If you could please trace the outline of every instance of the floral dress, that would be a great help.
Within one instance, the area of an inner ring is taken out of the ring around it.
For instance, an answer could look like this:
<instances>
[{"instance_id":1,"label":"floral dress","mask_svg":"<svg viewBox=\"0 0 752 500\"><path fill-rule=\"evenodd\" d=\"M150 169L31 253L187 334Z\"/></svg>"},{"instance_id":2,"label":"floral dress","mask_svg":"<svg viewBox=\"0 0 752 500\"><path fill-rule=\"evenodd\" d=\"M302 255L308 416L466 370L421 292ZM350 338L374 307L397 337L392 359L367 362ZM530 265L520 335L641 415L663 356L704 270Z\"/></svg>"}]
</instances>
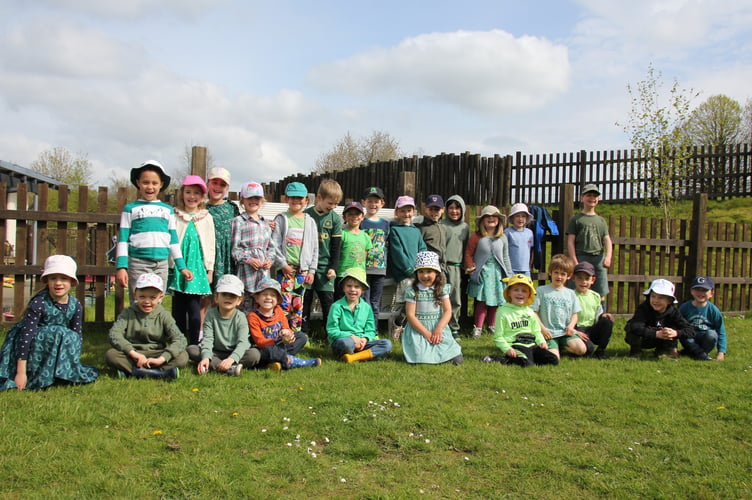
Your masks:
<instances>
[{"instance_id":1,"label":"floral dress","mask_svg":"<svg viewBox=\"0 0 752 500\"><path fill-rule=\"evenodd\" d=\"M82 344L81 326L83 318L83 309L79 301L73 296L68 296L68 303L64 304L53 301L46 289L31 299L26 314L23 319L11 327L0 350L0 390L16 388L14 381L18 359L27 359L27 390L38 390L52 385L57 381L83 384L95 381L98 375L96 368L81 364L80 359Z\"/></svg>"},{"instance_id":2,"label":"floral dress","mask_svg":"<svg viewBox=\"0 0 752 500\"><path fill-rule=\"evenodd\" d=\"M416 363L437 364L446 362L461 354L461 347L453 337L448 324L444 327L441 344L431 344L407 322L402 337L403 354L407 363ZM408 287L405 292L405 301L416 303L416 317L430 332L434 329L443 313L441 304L435 304L434 289L418 284L417 295L414 286ZM443 299L449 296L451 285L445 284L443 290Z\"/></svg>"},{"instance_id":3,"label":"floral dress","mask_svg":"<svg viewBox=\"0 0 752 500\"><path fill-rule=\"evenodd\" d=\"M231 256L232 241L231 234L231 220L239 214L239 209L236 203L225 201L220 204L207 204L206 208L209 212L214 220L216 253L215 258L212 288L216 286L217 281L225 274L236 274L235 264Z\"/></svg>"}]
</instances>

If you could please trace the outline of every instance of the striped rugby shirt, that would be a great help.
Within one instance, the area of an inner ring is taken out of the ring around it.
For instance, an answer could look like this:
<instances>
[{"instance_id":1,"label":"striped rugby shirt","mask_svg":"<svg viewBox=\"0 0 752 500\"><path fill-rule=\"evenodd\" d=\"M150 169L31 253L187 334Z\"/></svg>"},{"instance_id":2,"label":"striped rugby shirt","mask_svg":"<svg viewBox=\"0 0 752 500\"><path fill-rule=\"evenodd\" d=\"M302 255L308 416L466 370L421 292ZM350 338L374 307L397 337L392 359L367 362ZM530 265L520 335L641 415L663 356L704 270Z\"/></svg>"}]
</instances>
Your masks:
<instances>
[{"instance_id":1,"label":"striped rugby shirt","mask_svg":"<svg viewBox=\"0 0 752 500\"><path fill-rule=\"evenodd\" d=\"M172 256L177 270L181 271L186 268L176 231L174 211L171 206L158 200L153 201L137 200L126 205L122 212L118 239L116 268L128 268L128 257L153 260L164 260Z\"/></svg>"}]
</instances>

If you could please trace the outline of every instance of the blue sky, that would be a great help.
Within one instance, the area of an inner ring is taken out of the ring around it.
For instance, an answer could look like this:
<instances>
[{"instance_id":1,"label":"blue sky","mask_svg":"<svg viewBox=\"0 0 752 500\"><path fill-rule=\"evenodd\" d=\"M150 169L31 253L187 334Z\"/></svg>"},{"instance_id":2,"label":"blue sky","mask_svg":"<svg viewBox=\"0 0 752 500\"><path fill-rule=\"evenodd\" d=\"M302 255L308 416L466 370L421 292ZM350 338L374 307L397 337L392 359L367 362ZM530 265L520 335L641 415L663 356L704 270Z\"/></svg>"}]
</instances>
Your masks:
<instances>
[{"instance_id":1,"label":"blue sky","mask_svg":"<svg viewBox=\"0 0 752 500\"><path fill-rule=\"evenodd\" d=\"M8 0L0 3L0 158L27 167L46 149L59 146L90 158L98 185L105 185L148 158L159 159L169 171L178 171L187 145L207 145L216 165L226 166L233 174L233 190L248 180L269 181L312 169L316 159L348 132L359 138L379 129L396 137L406 155L471 152L480 154L549 153L629 147L628 139L614 122L627 120L630 101L625 85L645 79L650 62L662 74L666 90L676 77L681 87L702 92L695 105L715 94L726 94L744 104L752 95L752 1L726 0L722 5L706 0L446 1L317 2L213 0Z\"/></svg>"}]
</instances>

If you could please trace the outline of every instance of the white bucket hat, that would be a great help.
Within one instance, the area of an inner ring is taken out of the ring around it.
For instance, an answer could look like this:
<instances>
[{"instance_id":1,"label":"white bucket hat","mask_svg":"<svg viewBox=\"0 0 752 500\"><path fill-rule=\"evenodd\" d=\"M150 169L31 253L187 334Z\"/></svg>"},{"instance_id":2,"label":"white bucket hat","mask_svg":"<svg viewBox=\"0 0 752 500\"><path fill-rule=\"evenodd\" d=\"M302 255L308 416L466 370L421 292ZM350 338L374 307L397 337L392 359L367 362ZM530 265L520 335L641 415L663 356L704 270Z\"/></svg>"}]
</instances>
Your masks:
<instances>
[{"instance_id":1,"label":"white bucket hat","mask_svg":"<svg viewBox=\"0 0 752 500\"><path fill-rule=\"evenodd\" d=\"M70 256L64 255L52 255L45 260L43 272L41 276L42 279L49 275L56 274L61 274L71 278L74 287L79 283L76 277L77 268L77 264Z\"/></svg>"},{"instance_id":2,"label":"white bucket hat","mask_svg":"<svg viewBox=\"0 0 752 500\"><path fill-rule=\"evenodd\" d=\"M429 251L423 251L418 253L416 257L415 268L416 272L419 269L432 269L440 273L441 273L441 269L440 265L439 256L437 253Z\"/></svg>"},{"instance_id":3,"label":"white bucket hat","mask_svg":"<svg viewBox=\"0 0 752 500\"><path fill-rule=\"evenodd\" d=\"M527 205L523 203L515 203L511 208L508 217L510 219L519 213L525 213L527 217L527 223L534 219L533 215L529 211Z\"/></svg>"},{"instance_id":4,"label":"white bucket hat","mask_svg":"<svg viewBox=\"0 0 752 500\"><path fill-rule=\"evenodd\" d=\"M674 284L667 280L659 278L653 281L648 289L642 294L648 296L651 291L657 294L671 297L674 301L675 304L677 301L675 297L675 288Z\"/></svg>"},{"instance_id":5,"label":"white bucket hat","mask_svg":"<svg viewBox=\"0 0 752 500\"><path fill-rule=\"evenodd\" d=\"M216 287L216 293L229 293L239 297L244 296L244 284L237 276L230 274L224 274L218 281Z\"/></svg>"}]
</instances>

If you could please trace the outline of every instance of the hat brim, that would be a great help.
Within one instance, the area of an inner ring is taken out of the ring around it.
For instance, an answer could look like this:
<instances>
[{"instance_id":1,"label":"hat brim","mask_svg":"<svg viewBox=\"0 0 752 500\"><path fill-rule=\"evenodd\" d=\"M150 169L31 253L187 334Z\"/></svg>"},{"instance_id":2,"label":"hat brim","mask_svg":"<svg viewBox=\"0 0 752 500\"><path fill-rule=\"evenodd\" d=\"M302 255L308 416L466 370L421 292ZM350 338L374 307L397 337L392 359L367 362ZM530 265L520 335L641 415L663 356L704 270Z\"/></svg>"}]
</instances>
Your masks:
<instances>
[{"instance_id":1,"label":"hat brim","mask_svg":"<svg viewBox=\"0 0 752 500\"><path fill-rule=\"evenodd\" d=\"M151 165L145 165L140 167L132 169L130 176L131 183L138 189L138 180L143 170L148 169L155 171L158 171L162 184L159 192L164 192L168 188L171 181L171 177L159 169L155 166Z\"/></svg>"}]
</instances>

